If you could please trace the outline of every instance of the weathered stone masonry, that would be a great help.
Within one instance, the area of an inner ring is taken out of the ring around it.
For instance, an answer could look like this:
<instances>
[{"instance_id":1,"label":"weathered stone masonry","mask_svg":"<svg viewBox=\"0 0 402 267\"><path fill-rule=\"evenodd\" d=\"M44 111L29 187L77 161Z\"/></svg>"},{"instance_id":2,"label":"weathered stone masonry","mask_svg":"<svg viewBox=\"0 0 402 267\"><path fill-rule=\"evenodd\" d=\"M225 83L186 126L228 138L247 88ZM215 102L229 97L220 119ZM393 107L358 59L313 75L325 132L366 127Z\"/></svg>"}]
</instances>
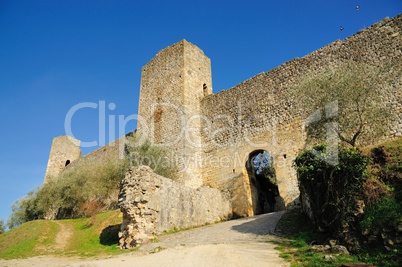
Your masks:
<instances>
[{"instance_id":1,"label":"weathered stone masonry","mask_svg":"<svg viewBox=\"0 0 402 267\"><path fill-rule=\"evenodd\" d=\"M208 224L231 218L232 211L229 198L216 189L207 187L201 187L197 189L191 188L156 174L148 166L139 166L130 168L121 184L121 189L119 197L119 205L123 214L123 221L119 235L121 248L129 248L136 247L155 238L156 234L173 229L181 229Z\"/></svg>"},{"instance_id":2,"label":"weathered stone masonry","mask_svg":"<svg viewBox=\"0 0 402 267\"><path fill-rule=\"evenodd\" d=\"M81 157L81 151L79 147L80 145L80 141L68 136L60 136L53 139L47 167L45 175L44 182L45 183L54 178L62 172L65 168L67 166L74 161Z\"/></svg>"},{"instance_id":3,"label":"weathered stone masonry","mask_svg":"<svg viewBox=\"0 0 402 267\"><path fill-rule=\"evenodd\" d=\"M139 110L140 119L137 126L137 130L144 133L153 143L166 145L170 147L178 158L179 168L183 170L183 177L192 177L192 179L180 179L185 184L192 187L198 187L202 185L202 170L190 162L190 166L184 166L186 159L197 157L202 158L201 142L201 131L200 104L200 100L206 95L212 94L212 83L210 61L199 48L185 41L181 41L159 52L142 70Z\"/></svg>"},{"instance_id":4,"label":"weathered stone masonry","mask_svg":"<svg viewBox=\"0 0 402 267\"><path fill-rule=\"evenodd\" d=\"M402 60L402 14L392 19L386 19L342 41L337 41L301 58L294 59L268 72L262 73L228 90L212 95L210 91L204 92L203 83L209 91L211 87L209 59L205 57L200 49L184 40L159 52L143 69L139 114L146 122L139 122L139 131L145 125L149 127L146 135L157 143L165 144L173 148L176 156L182 157L190 166L181 176L185 184L196 187L202 184L221 189L228 189L232 194L233 212L241 216L250 216L256 212L256 191L247 174L246 163L250 154L257 150L266 150L273 156L280 194L285 205L291 204L299 195L296 176L292 163L297 154L305 145L304 120L306 116L288 91L307 73L352 60L358 62L379 66L385 62ZM395 77L393 87L384 88L382 93L385 104L392 107L397 118L389 127L388 137L402 136L402 100L401 77ZM165 106L160 109L150 109L161 103ZM189 128L193 139L177 133L188 134ZM177 138L178 142L170 142L167 138ZM185 83L187 77L192 83ZM188 127L189 121L195 125ZM182 64L170 64L174 61Z\"/></svg>"},{"instance_id":5,"label":"weathered stone masonry","mask_svg":"<svg viewBox=\"0 0 402 267\"><path fill-rule=\"evenodd\" d=\"M197 188L207 186L230 192L233 214L240 216L250 216L256 213L256 187L246 168L246 163L252 153L261 150L266 150L273 156L278 185L283 205L290 205L299 195L296 175L292 163L300 149L304 148L306 139L304 120L306 116L294 100L290 91L300 78L312 71L318 71L328 66L337 66L341 63L351 60L378 66L385 62L402 61L402 14L390 19L385 19L361 31L342 41L337 41L301 58L296 58L268 72L261 73L227 90L212 95L211 63L200 48L184 40L162 50L143 68L142 72L139 111L138 132L155 143L170 147L173 152L172 157L177 160L182 171L180 182L188 187ZM56 176L64 169L67 162L87 160L92 161L98 160L109 161L120 157L125 142L124 138L97 150L79 159L80 153L78 139L72 142L66 137L58 137L53 143L47 170L46 177ZM402 136L402 78L395 75L392 86L382 89L381 94L384 103L392 108L396 118L389 126L388 138Z\"/></svg>"}]
</instances>

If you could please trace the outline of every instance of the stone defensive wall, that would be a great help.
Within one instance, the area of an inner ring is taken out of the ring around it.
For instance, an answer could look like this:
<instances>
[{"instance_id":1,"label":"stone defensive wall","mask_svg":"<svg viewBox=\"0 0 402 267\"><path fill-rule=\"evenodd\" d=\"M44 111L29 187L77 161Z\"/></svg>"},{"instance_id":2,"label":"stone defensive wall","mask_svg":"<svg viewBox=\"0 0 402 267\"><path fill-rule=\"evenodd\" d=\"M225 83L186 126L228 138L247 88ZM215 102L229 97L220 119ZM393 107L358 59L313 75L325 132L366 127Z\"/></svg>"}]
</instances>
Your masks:
<instances>
[{"instance_id":1,"label":"stone defensive wall","mask_svg":"<svg viewBox=\"0 0 402 267\"><path fill-rule=\"evenodd\" d=\"M255 211L257 197L253 182L247 171L246 164L253 151L266 150L273 156L279 190L284 205L291 204L299 195L296 173L292 164L298 152L305 147L306 138L304 129L307 116L298 106L290 91L305 74L311 72L316 72L328 66L336 66L343 62L351 60L376 66L380 66L386 62L402 62L402 13L392 19L387 18L357 33L342 41L337 41L301 58L294 59L268 72L261 73L228 90L204 97L201 102L201 112L204 117L202 123L203 150L205 154L203 161L203 183L212 187L231 190L234 212L241 216L252 215ZM401 77L395 77L393 87L383 88L382 96L385 104L391 107L396 117L393 123L389 125L388 137L402 136L402 82Z\"/></svg>"},{"instance_id":2,"label":"stone defensive wall","mask_svg":"<svg viewBox=\"0 0 402 267\"><path fill-rule=\"evenodd\" d=\"M126 137L128 135L133 134L131 133L128 134L114 141L110 142L110 143L91 152L79 159L79 161L87 161L88 163L95 162L99 164L104 164L108 162L113 162L121 159L125 159L126 155L126 151L125 147L127 142Z\"/></svg>"},{"instance_id":3,"label":"stone defensive wall","mask_svg":"<svg viewBox=\"0 0 402 267\"><path fill-rule=\"evenodd\" d=\"M127 171L126 175L121 184L121 189L119 197L119 204L120 208L123 213L123 221L119 235L120 239L119 243L121 248L132 248L153 240L156 235L168 230L182 229L214 223L218 221L230 219L232 212L230 201L228 196L217 189L206 187L201 187L196 189L185 186L181 183L176 182L156 174L148 166L141 166L139 167L132 167Z\"/></svg>"},{"instance_id":4,"label":"stone defensive wall","mask_svg":"<svg viewBox=\"0 0 402 267\"><path fill-rule=\"evenodd\" d=\"M154 143L168 146L172 152L172 158L181 159L182 175L178 181L182 184L195 190L204 186L208 186L229 193L233 216L250 216L260 213L259 204L259 195L262 191L261 186L250 169L250 159L262 151L267 151L272 156L280 196L277 197L277 210L283 209L296 203L299 195L298 184L293 162L298 153L306 147L306 118L311 114L306 114L298 104L292 90L307 74L320 71L329 66L338 66L343 62L353 61L381 67L384 63L402 62L402 14L391 19L387 18L357 33L342 41L336 41L301 58L297 58L283 64L267 72L263 72L227 90L212 95L212 78L209 58L196 46L184 40L162 50L142 69L141 86L137 132L144 136ZM53 143L46 175L55 176L65 169L87 164L113 161L125 156L126 137L123 137L82 157L78 140L68 143L64 137L58 137ZM381 89L380 95L384 104L391 108L395 116L388 129L387 138L402 136L402 78L396 74L392 79L392 85ZM211 203L211 207L215 207L217 203Z\"/></svg>"},{"instance_id":5,"label":"stone defensive wall","mask_svg":"<svg viewBox=\"0 0 402 267\"><path fill-rule=\"evenodd\" d=\"M70 170L78 167L81 168L93 164L97 164L101 165L115 162L126 157L126 149L125 147L127 142L126 137L127 136L134 133L130 133L118 139L81 157L81 151L79 147L80 141L68 136L62 136L54 138L52 145L44 181L45 184L50 179L56 179L59 174L66 170Z\"/></svg>"},{"instance_id":6,"label":"stone defensive wall","mask_svg":"<svg viewBox=\"0 0 402 267\"><path fill-rule=\"evenodd\" d=\"M48 182L49 180L53 179L58 176L61 172L73 162L77 160L81 157L80 141L71 137L67 136L60 136L53 139L50 153L44 179L44 183Z\"/></svg>"}]
</instances>

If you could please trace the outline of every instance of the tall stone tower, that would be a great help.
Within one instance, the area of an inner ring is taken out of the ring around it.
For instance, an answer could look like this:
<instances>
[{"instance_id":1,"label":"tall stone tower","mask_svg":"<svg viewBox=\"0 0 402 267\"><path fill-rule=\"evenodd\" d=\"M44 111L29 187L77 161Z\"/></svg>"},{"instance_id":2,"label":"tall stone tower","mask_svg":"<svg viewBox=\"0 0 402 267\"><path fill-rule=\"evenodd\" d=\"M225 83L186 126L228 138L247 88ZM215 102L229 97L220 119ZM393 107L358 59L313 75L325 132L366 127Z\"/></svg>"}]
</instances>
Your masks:
<instances>
[{"instance_id":1,"label":"tall stone tower","mask_svg":"<svg viewBox=\"0 0 402 267\"><path fill-rule=\"evenodd\" d=\"M69 136L60 136L54 138L52 144L46 171L44 182L45 183L58 175L64 170L67 165L81 157L81 151L79 147L80 145L80 141Z\"/></svg>"},{"instance_id":2,"label":"tall stone tower","mask_svg":"<svg viewBox=\"0 0 402 267\"><path fill-rule=\"evenodd\" d=\"M207 95L212 94L212 83L210 59L206 57L201 49L185 40L183 40L162 50L147 64L143 67L142 72L139 111L139 118L137 128L139 134L147 137L154 143L169 147L173 153L171 160L175 160L180 169L181 181L188 186L197 187L202 186L202 153L200 101Z\"/></svg>"}]
</instances>

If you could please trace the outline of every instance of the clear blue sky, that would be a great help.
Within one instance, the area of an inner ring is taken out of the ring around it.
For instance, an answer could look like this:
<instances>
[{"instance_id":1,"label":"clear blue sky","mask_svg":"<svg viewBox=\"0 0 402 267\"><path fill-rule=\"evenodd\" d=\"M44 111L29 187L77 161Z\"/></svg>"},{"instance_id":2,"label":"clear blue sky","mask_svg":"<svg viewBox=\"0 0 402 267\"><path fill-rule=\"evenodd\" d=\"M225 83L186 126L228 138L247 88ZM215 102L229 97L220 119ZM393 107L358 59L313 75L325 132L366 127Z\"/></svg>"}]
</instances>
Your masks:
<instances>
[{"instance_id":1,"label":"clear blue sky","mask_svg":"<svg viewBox=\"0 0 402 267\"><path fill-rule=\"evenodd\" d=\"M107 110L107 115L129 115L137 113L141 68L160 50L183 39L198 45L212 61L213 83L214 92L229 88L263 71L267 71L293 58L303 56L338 39L342 39L386 17L393 17L402 11L402 0L364 0L302 1L298 0L276 1L259 0L203 1L111 1L94 0L88 1L34 0L30 1L12 0L0 0L0 137L0 218L6 219L11 211L11 204L31 190L42 185L52 140L56 136L65 135L64 120L69 109L79 103L104 101L108 104L113 103L117 106L113 111ZM85 109L76 114L73 120L73 133L79 140L90 141L96 139L98 134L98 118L96 109ZM126 133L135 129L135 124L128 125ZM97 147L83 149L84 155ZM358 4L361 10L355 10ZM341 25L345 30L339 31Z\"/></svg>"}]
</instances>

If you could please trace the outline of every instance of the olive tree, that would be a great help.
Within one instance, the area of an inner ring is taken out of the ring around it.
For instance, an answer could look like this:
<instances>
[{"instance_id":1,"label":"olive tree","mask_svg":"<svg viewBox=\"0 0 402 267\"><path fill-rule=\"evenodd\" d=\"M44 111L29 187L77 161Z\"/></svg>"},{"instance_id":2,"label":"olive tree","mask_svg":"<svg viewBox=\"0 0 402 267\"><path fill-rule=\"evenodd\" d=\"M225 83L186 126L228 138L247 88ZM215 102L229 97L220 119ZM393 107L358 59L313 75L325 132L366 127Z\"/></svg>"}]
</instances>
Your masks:
<instances>
[{"instance_id":1,"label":"olive tree","mask_svg":"<svg viewBox=\"0 0 402 267\"><path fill-rule=\"evenodd\" d=\"M308 114L324 114L308 123L308 133L315 138L322 142L322 137L326 130L325 127L329 122L336 122L335 132L339 140L352 146L355 146L361 142L371 142L384 134L391 119L390 106L383 102L383 98L386 88L389 88L396 79L392 77L400 77L401 66L395 63L389 63L382 66L374 66L367 64L351 61L335 66L329 66L317 72L312 72L304 76L292 90L294 97L301 108ZM325 108L330 103L336 103L336 108L330 112Z\"/></svg>"}]
</instances>

